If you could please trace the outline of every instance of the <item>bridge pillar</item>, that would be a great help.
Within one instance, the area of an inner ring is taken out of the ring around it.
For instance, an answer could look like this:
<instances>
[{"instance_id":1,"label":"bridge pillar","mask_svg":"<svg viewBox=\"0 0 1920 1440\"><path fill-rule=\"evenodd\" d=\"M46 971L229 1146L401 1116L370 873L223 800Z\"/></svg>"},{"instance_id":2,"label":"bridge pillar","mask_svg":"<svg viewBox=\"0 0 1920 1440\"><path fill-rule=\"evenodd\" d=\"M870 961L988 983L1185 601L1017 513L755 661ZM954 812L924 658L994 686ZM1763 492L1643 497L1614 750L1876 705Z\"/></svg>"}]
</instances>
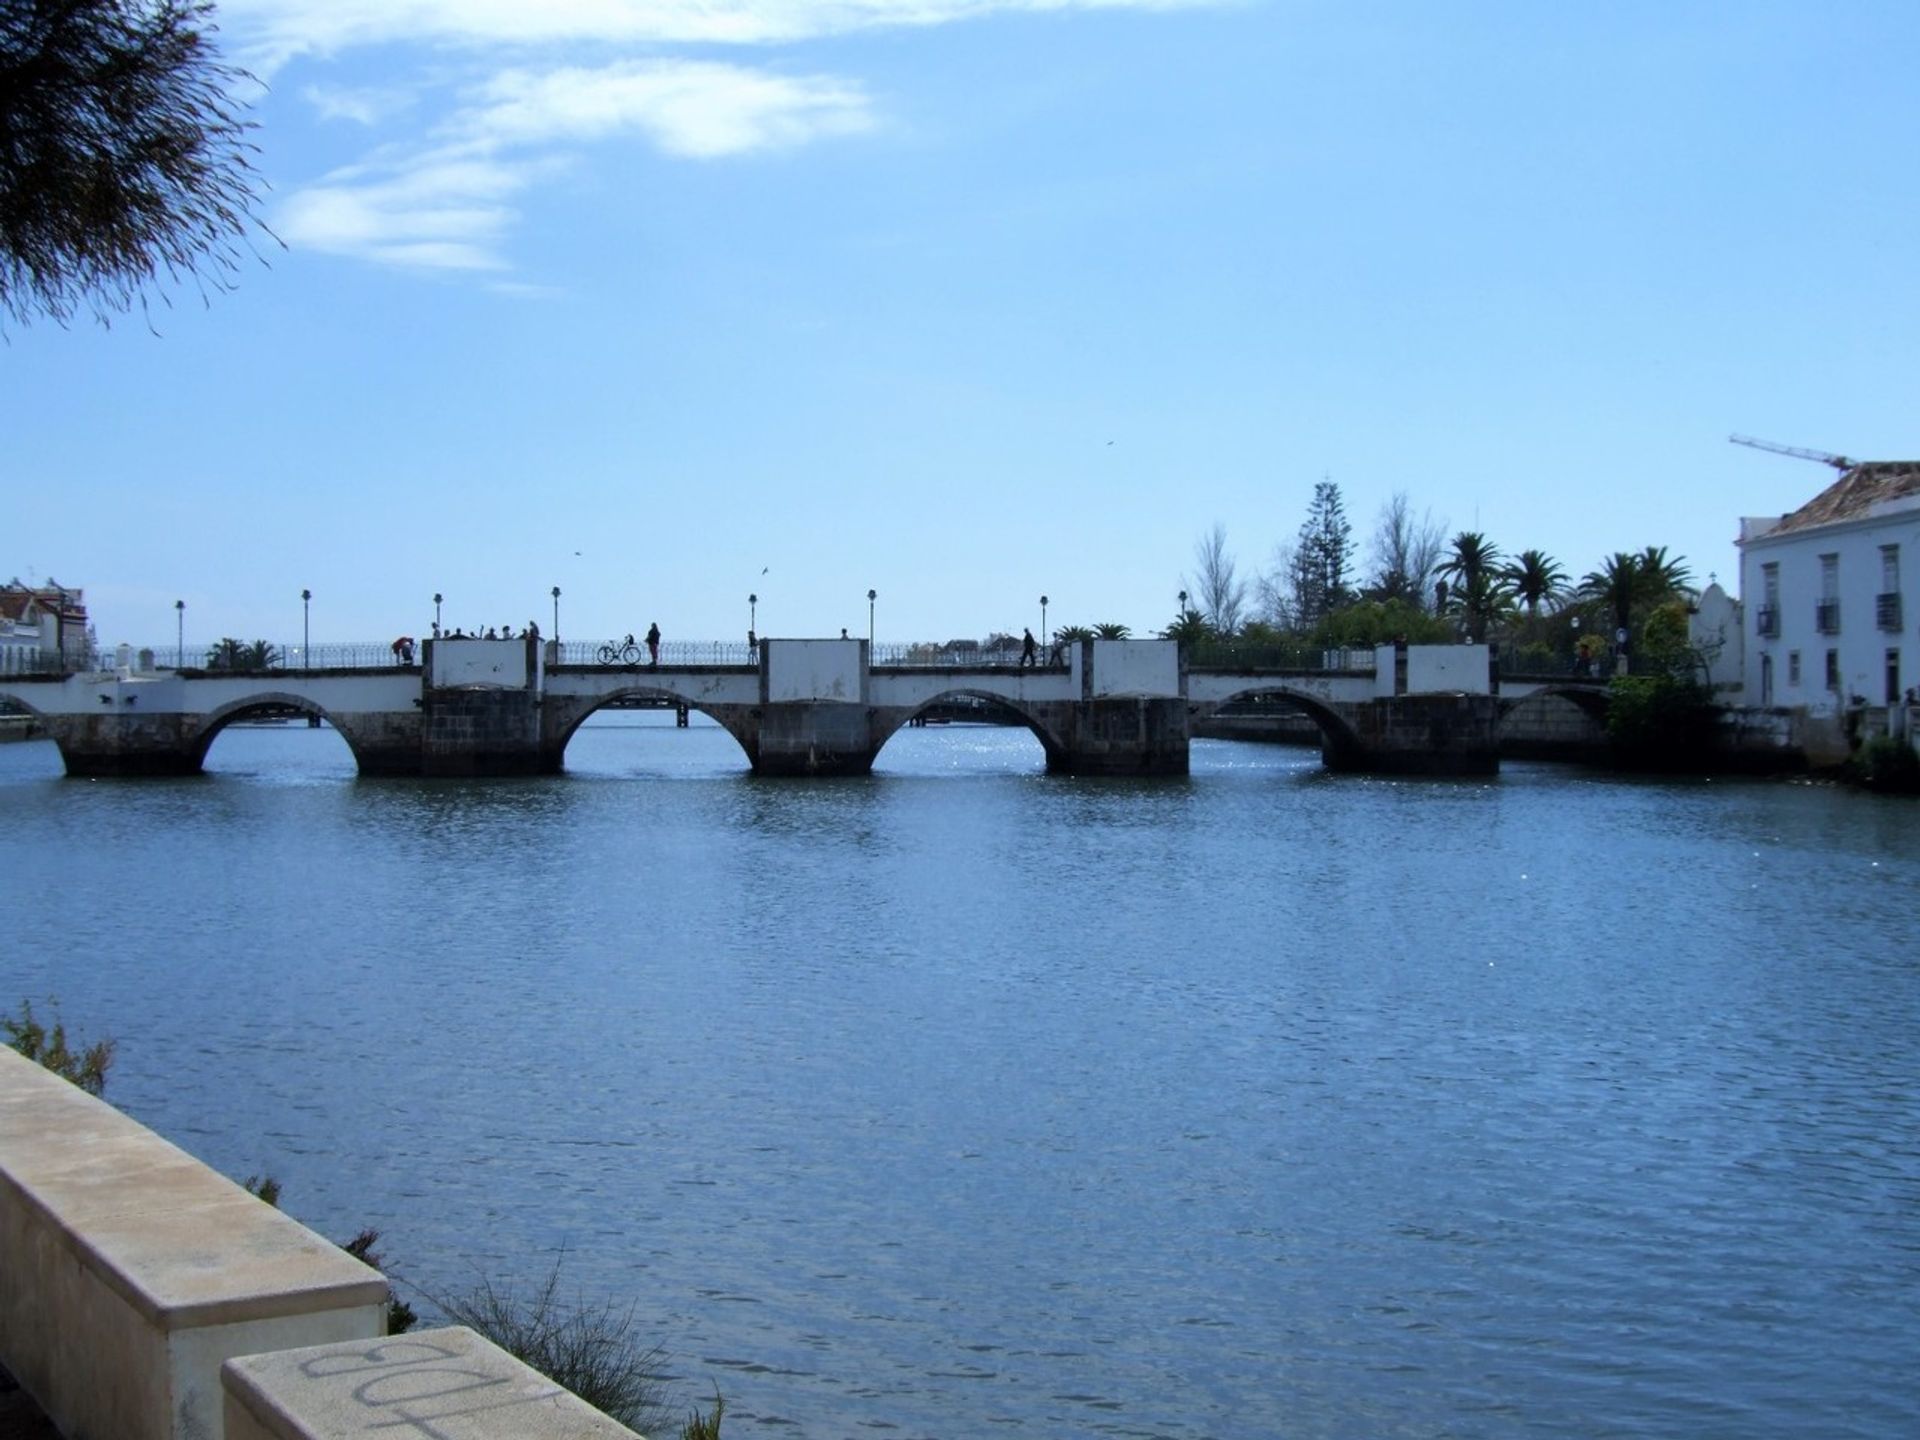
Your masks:
<instances>
[{"instance_id":1,"label":"bridge pillar","mask_svg":"<svg viewBox=\"0 0 1920 1440\"><path fill-rule=\"evenodd\" d=\"M44 714L40 723L57 745L68 775L79 777L160 777L199 774L203 752L194 735L198 717L171 713L104 712L97 714Z\"/></svg>"},{"instance_id":2,"label":"bridge pillar","mask_svg":"<svg viewBox=\"0 0 1920 1440\"><path fill-rule=\"evenodd\" d=\"M1327 768L1337 771L1436 776L1494 774L1498 769L1498 699L1487 694L1397 695L1336 706L1351 730L1347 735L1326 730L1322 754Z\"/></svg>"},{"instance_id":3,"label":"bridge pillar","mask_svg":"<svg viewBox=\"0 0 1920 1440\"><path fill-rule=\"evenodd\" d=\"M823 701L788 701L758 706L758 722L748 750L755 773L774 776L816 776L859 775L869 773L879 748L872 710L863 704Z\"/></svg>"},{"instance_id":4,"label":"bridge pillar","mask_svg":"<svg viewBox=\"0 0 1920 1440\"><path fill-rule=\"evenodd\" d=\"M1047 705L1056 743L1046 746L1048 769L1059 772L1083 775L1167 776L1188 774L1190 759L1188 705L1182 697L1111 697Z\"/></svg>"}]
</instances>

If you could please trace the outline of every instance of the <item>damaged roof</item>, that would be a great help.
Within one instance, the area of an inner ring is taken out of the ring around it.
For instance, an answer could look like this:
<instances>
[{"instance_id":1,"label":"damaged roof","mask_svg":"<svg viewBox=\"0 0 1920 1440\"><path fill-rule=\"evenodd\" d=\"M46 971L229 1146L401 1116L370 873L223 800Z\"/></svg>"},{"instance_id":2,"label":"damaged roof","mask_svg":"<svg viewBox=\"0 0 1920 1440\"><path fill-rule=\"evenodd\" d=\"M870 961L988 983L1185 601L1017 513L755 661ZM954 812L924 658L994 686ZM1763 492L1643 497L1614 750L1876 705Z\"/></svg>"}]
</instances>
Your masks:
<instances>
[{"instance_id":1,"label":"damaged roof","mask_svg":"<svg viewBox=\"0 0 1920 1440\"><path fill-rule=\"evenodd\" d=\"M1910 497L1920 497L1920 461L1885 461L1859 463L1846 470L1834 483L1798 509L1782 517L1778 525L1765 533L1770 537L1790 532L1804 530L1867 516L1886 503Z\"/></svg>"}]
</instances>

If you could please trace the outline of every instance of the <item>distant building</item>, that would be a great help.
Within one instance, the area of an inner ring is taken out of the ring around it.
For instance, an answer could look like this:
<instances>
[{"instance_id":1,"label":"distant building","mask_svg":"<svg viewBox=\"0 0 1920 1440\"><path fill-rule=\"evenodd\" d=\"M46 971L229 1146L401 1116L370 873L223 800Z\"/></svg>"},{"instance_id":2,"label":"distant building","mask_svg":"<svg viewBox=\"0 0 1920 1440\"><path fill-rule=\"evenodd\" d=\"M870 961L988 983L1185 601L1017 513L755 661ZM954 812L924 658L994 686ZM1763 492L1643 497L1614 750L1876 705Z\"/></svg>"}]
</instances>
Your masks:
<instances>
[{"instance_id":1,"label":"distant building","mask_svg":"<svg viewBox=\"0 0 1920 1440\"><path fill-rule=\"evenodd\" d=\"M1904 603L1903 574L1920 566L1920 461L1857 463L1801 508L1780 517L1743 518L1738 541L1747 650L1743 698L1745 705L1799 710L1812 717L1841 716L1851 709L1895 705L1920 679L1919 615Z\"/></svg>"},{"instance_id":2,"label":"distant building","mask_svg":"<svg viewBox=\"0 0 1920 1440\"><path fill-rule=\"evenodd\" d=\"M42 585L27 585L16 579L0 587L0 672L86 666L92 659L93 643L82 590L63 586L50 579Z\"/></svg>"}]
</instances>

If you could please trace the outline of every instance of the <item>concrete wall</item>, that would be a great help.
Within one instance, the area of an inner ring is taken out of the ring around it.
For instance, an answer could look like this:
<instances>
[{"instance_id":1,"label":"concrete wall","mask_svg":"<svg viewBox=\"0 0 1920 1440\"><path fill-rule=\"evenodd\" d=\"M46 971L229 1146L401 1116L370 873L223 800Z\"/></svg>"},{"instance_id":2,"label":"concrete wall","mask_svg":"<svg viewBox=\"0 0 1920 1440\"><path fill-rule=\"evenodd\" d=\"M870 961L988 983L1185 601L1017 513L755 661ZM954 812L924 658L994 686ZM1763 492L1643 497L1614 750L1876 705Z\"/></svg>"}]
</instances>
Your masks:
<instances>
[{"instance_id":1,"label":"concrete wall","mask_svg":"<svg viewBox=\"0 0 1920 1440\"><path fill-rule=\"evenodd\" d=\"M635 1440L634 1433L462 1326L419 1331L374 1343L324 1345L231 1359L224 1365L225 1440L357 1440L393 1433L453 1440Z\"/></svg>"},{"instance_id":2,"label":"concrete wall","mask_svg":"<svg viewBox=\"0 0 1920 1440\"><path fill-rule=\"evenodd\" d=\"M765 700L774 704L816 700L864 704L866 697L862 687L865 668L863 662L864 640L771 640L762 641L766 679Z\"/></svg>"},{"instance_id":3,"label":"concrete wall","mask_svg":"<svg viewBox=\"0 0 1920 1440\"><path fill-rule=\"evenodd\" d=\"M387 1285L378 1274L111 1107L0 1046L0 1358L69 1440L220 1440L223 1408L218 1368L229 1357L266 1350L376 1338L384 1332Z\"/></svg>"},{"instance_id":4,"label":"concrete wall","mask_svg":"<svg viewBox=\"0 0 1920 1440\"><path fill-rule=\"evenodd\" d=\"M1178 644L1170 640L1109 640L1095 639L1090 642L1092 650L1092 664L1087 699L1126 697L1169 697L1181 694Z\"/></svg>"},{"instance_id":5,"label":"concrete wall","mask_svg":"<svg viewBox=\"0 0 1920 1440\"><path fill-rule=\"evenodd\" d=\"M428 642L430 655L429 683L435 688L481 685L511 688L537 688L544 660L540 646L528 638L497 640L442 638Z\"/></svg>"},{"instance_id":6,"label":"concrete wall","mask_svg":"<svg viewBox=\"0 0 1920 1440\"><path fill-rule=\"evenodd\" d=\"M1485 696L1490 691L1489 648L1483 644L1441 646L1409 646L1407 660L1407 693L1412 695L1460 693Z\"/></svg>"}]
</instances>

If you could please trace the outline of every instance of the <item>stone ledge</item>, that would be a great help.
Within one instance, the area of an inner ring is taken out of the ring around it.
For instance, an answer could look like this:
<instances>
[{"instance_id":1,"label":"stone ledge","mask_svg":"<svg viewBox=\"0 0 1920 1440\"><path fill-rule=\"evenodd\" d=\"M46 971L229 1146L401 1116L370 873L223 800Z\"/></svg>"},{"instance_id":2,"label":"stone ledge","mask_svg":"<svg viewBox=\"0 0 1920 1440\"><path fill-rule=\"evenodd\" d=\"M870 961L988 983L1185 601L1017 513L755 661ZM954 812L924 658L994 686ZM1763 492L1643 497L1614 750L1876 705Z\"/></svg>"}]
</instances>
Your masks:
<instances>
[{"instance_id":1,"label":"stone ledge","mask_svg":"<svg viewBox=\"0 0 1920 1440\"><path fill-rule=\"evenodd\" d=\"M440 1440L637 1440L635 1433L555 1384L466 1327L447 1327L376 1341L325 1345L232 1358L221 1368L225 1397L225 1440L340 1440L385 1431Z\"/></svg>"}]
</instances>

